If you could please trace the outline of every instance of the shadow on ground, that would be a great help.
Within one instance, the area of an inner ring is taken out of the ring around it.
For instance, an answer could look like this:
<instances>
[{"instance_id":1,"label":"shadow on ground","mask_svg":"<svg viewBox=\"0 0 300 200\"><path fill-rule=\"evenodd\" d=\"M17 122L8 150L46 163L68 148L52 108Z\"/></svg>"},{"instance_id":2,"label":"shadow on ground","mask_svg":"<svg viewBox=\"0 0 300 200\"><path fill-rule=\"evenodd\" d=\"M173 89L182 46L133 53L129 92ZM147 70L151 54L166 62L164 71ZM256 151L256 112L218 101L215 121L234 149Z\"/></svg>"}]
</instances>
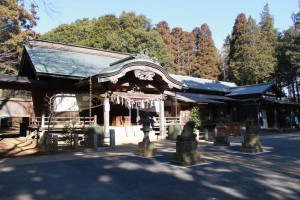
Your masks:
<instances>
[{"instance_id":1,"label":"shadow on ground","mask_svg":"<svg viewBox=\"0 0 300 200\"><path fill-rule=\"evenodd\" d=\"M235 153L239 146L238 142L229 147L222 147L214 146L210 143L200 142L199 150L202 154L203 159L209 164L183 168L170 165L166 165L172 158L175 146L174 142L166 142L157 143L158 152L159 156L151 158L142 158L133 155L134 144L119 145L115 150L107 149L105 154L89 158L83 153L77 153L78 159L58 161L59 159L41 163L1 166L0 171L0 199L132 199L202 199L207 200L256 199L299 199L300 172L299 167L300 161L299 148L300 137L294 133L286 135L262 135L262 144L272 152L256 155L251 155Z\"/></svg>"}]
</instances>

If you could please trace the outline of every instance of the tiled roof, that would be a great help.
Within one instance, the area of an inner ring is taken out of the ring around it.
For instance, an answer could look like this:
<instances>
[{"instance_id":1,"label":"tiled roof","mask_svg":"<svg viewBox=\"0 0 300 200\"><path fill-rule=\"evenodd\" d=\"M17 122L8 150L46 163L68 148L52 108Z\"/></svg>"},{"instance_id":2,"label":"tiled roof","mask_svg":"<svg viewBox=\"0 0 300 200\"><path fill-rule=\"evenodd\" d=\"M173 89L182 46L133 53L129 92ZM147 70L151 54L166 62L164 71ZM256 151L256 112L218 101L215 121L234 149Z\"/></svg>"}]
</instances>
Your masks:
<instances>
[{"instance_id":1,"label":"tiled roof","mask_svg":"<svg viewBox=\"0 0 300 200\"><path fill-rule=\"evenodd\" d=\"M227 82L212 80L206 79L180 75L170 74L170 76L176 80L181 82L187 86L188 88L193 89L205 90L214 91L226 92L230 92L229 88L234 87L236 87L236 84L231 82Z\"/></svg>"},{"instance_id":2,"label":"tiled roof","mask_svg":"<svg viewBox=\"0 0 300 200\"><path fill-rule=\"evenodd\" d=\"M225 104L222 102L213 100L208 98L204 98L204 97L198 94L191 93L177 92L166 91L163 93L174 99L177 99L186 102L196 103L215 104Z\"/></svg>"},{"instance_id":3,"label":"tiled roof","mask_svg":"<svg viewBox=\"0 0 300 200\"><path fill-rule=\"evenodd\" d=\"M260 84L250 85L236 87L232 88L230 88L230 93L225 96L228 96L247 95L252 94L261 94L265 92L275 84L273 83L264 83Z\"/></svg>"},{"instance_id":4,"label":"tiled roof","mask_svg":"<svg viewBox=\"0 0 300 200\"><path fill-rule=\"evenodd\" d=\"M130 55L125 54L110 52L87 48L75 46L56 43L38 42L32 42L32 46L25 46L26 49L34 66L37 73L50 74L78 77L87 77L92 75L99 74L111 66L109 64L126 57Z\"/></svg>"}]
</instances>

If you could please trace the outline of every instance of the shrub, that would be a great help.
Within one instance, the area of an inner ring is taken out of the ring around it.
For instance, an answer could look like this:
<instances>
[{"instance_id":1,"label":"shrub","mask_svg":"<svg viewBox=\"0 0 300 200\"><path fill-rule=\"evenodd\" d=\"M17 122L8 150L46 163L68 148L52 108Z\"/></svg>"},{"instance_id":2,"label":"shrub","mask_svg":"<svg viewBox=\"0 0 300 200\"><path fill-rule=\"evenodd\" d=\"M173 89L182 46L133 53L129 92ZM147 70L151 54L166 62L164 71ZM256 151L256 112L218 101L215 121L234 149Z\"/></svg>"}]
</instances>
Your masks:
<instances>
[{"instance_id":1,"label":"shrub","mask_svg":"<svg viewBox=\"0 0 300 200\"><path fill-rule=\"evenodd\" d=\"M190 120L195 122L195 127L196 129L200 129L202 126L202 121L200 108L196 106L194 106L191 110L191 118Z\"/></svg>"}]
</instances>

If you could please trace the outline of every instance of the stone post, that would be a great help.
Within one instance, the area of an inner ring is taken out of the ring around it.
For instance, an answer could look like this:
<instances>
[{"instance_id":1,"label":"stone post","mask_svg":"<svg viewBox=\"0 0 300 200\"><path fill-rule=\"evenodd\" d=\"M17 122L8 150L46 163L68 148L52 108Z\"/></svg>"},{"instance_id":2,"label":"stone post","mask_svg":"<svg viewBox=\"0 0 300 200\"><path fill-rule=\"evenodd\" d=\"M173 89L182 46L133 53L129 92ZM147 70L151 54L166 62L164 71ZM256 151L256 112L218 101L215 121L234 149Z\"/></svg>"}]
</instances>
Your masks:
<instances>
[{"instance_id":1,"label":"stone post","mask_svg":"<svg viewBox=\"0 0 300 200\"><path fill-rule=\"evenodd\" d=\"M78 143L79 139L78 138L78 134L74 134L74 150L78 150Z\"/></svg>"},{"instance_id":2,"label":"stone post","mask_svg":"<svg viewBox=\"0 0 300 200\"><path fill-rule=\"evenodd\" d=\"M114 149L115 147L115 130L113 129L108 130L110 131L110 147Z\"/></svg>"},{"instance_id":3,"label":"stone post","mask_svg":"<svg viewBox=\"0 0 300 200\"><path fill-rule=\"evenodd\" d=\"M106 97L104 100L104 137L108 137L109 135L109 117L110 107L109 98Z\"/></svg>"},{"instance_id":4,"label":"stone post","mask_svg":"<svg viewBox=\"0 0 300 200\"><path fill-rule=\"evenodd\" d=\"M53 137L53 153L57 153L58 149L58 135L54 134Z\"/></svg>"},{"instance_id":5,"label":"stone post","mask_svg":"<svg viewBox=\"0 0 300 200\"><path fill-rule=\"evenodd\" d=\"M40 125L42 128L45 127L45 114L43 112L41 119L41 124Z\"/></svg>"},{"instance_id":6,"label":"stone post","mask_svg":"<svg viewBox=\"0 0 300 200\"><path fill-rule=\"evenodd\" d=\"M199 142L200 138L199 140L199 130L195 130L196 137L196 141Z\"/></svg>"},{"instance_id":7,"label":"stone post","mask_svg":"<svg viewBox=\"0 0 300 200\"><path fill-rule=\"evenodd\" d=\"M162 98L160 101L160 112L159 116L160 130L160 135L161 139L166 139L165 124L164 108L164 101Z\"/></svg>"},{"instance_id":8,"label":"stone post","mask_svg":"<svg viewBox=\"0 0 300 200\"><path fill-rule=\"evenodd\" d=\"M95 131L93 134L93 148L96 149L97 149L98 145L98 143L97 138L98 140L97 134Z\"/></svg>"}]
</instances>

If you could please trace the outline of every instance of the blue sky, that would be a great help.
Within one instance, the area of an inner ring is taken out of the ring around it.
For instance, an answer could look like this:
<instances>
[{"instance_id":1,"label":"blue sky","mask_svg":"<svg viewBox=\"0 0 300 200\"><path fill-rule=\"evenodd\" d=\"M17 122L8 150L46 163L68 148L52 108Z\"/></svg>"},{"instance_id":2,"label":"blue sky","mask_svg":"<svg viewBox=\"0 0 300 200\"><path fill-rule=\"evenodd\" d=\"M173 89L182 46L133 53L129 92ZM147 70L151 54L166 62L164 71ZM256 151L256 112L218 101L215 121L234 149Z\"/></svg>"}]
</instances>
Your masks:
<instances>
[{"instance_id":1,"label":"blue sky","mask_svg":"<svg viewBox=\"0 0 300 200\"><path fill-rule=\"evenodd\" d=\"M69 23L73 22L77 19L88 18L97 18L107 14L114 14L119 17L122 11L133 12L146 15L151 20L153 25L157 24L161 20L166 20L171 28L180 27L187 31L192 31L193 28L200 27L203 23L207 23L211 29L216 48L221 49L224 40L231 32L235 19L239 13L245 13L247 17L252 16L258 23L260 20L260 15L264 6L268 1L271 15L273 15L275 27L280 31L287 29L292 25L291 14L299 12L298 0L210 0L133 0L49 0L46 2L51 2L53 8L56 12L47 15L42 6L38 9L38 14L40 18L37 26L34 30L39 33L44 33L64 23Z\"/></svg>"}]
</instances>

